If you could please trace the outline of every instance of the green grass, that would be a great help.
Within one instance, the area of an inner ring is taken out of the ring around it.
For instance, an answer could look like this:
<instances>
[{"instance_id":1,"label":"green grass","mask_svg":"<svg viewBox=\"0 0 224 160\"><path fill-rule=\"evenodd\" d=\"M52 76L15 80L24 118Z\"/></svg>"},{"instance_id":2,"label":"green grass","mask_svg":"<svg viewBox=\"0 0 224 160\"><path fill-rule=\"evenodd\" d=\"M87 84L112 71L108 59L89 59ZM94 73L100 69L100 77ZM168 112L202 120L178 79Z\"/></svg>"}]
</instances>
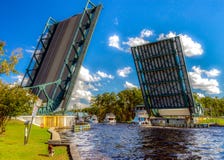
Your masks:
<instances>
[{"instance_id":1,"label":"green grass","mask_svg":"<svg viewBox=\"0 0 224 160\"><path fill-rule=\"evenodd\" d=\"M0 160L68 160L69 158L67 154L67 148L62 146L58 147L54 147L55 151L55 155L52 157L48 157L48 148L47 150L48 145L44 143L47 142L50 137L50 135L47 131L47 129L44 129L33 125L31 131L28 144L24 145L24 123L16 120L10 120L6 127L6 132L2 135L0 135Z\"/></svg>"},{"instance_id":2,"label":"green grass","mask_svg":"<svg viewBox=\"0 0 224 160\"><path fill-rule=\"evenodd\" d=\"M200 123L213 123L217 124L221 126L224 126L224 118L214 117L210 117L208 118L207 118L203 120L200 121Z\"/></svg>"}]
</instances>

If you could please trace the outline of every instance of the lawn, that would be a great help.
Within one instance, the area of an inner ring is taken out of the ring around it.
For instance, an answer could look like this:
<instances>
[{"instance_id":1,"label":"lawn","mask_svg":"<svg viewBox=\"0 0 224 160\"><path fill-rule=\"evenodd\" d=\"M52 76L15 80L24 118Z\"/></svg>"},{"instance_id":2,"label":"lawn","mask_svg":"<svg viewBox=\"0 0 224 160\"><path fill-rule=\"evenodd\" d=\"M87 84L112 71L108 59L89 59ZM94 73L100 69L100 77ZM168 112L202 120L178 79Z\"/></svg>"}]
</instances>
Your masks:
<instances>
[{"instance_id":1,"label":"lawn","mask_svg":"<svg viewBox=\"0 0 224 160\"><path fill-rule=\"evenodd\" d=\"M0 135L0 160L68 160L69 158L67 154L67 148L62 146L58 147L54 147L55 151L55 155L53 157L49 157L47 149L48 145L44 143L47 142L50 137L50 135L47 131L47 129L41 128L33 125L31 131L29 140L28 144L24 145L24 123L20 121L14 120L10 120L6 128L6 132L2 135Z\"/></svg>"},{"instance_id":2,"label":"lawn","mask_svg":"<svg viewBox=\"0 0 224 160\"><path fill-rule=\"evenodd\" d=\"M201 118L200 123L214 123L221 126L224 126L224 118L222 117L209 117L205 118Z\"/></svg>"}]
</instances>

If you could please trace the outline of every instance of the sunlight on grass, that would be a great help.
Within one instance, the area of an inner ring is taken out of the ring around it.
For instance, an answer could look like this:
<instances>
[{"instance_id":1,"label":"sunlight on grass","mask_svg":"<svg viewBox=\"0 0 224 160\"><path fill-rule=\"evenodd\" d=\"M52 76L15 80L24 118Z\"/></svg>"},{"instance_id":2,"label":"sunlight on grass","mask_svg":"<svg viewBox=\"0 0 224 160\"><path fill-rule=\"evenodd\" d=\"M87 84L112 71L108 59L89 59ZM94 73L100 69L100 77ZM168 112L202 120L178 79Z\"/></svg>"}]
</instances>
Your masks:
<instances>
[{"instance_id":1,"label":"sunlight on grass","mask_svg":"<svg viewBox=\"0 0 224 160\"><path fill-rule=\"evenodd\" d=\"M48 157L47 143L46 145L45 142L47 142L50 137L50 135L47 131L47 129L44 129L33 125L31 131L29 141L27 145L24 145L24 123L16 120L11 120L8 124L6 128L6 132L2 135L0 135L0 160L46 160L44 159L52 160L50 159L59 160L68 160L69 158L67 154L67 148L65 147L54 147L55 151L55 155L52 157Z\"/></svg>"}]
</instances>

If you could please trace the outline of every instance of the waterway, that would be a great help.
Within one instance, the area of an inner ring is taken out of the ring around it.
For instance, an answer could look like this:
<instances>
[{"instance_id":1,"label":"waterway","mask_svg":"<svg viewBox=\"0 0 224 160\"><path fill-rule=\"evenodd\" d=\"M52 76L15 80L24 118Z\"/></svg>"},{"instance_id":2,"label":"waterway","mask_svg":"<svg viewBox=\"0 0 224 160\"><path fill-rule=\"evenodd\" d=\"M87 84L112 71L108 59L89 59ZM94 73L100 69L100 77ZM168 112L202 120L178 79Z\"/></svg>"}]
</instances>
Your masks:
<instances>
[{"instance_id":1,"label":"waterway","mask_svg":"<svg viewBox=\"0 0 224 160\"><path fill-rule=\"evenodd\" d=\"M112 125L100 124L92 126L91 130L76 133L72 132L68 132L64 133L64 136L71 140L73 143L77 144L78 149L83 160L113 160L111 159L120 160L145 160L145 159L149 160L153 159L160 160L174 160L178 159L183 160L224 160L224 128L218 127L188 129L147 128L126 124L120 124Z\"/></svg>"}]
</instances>

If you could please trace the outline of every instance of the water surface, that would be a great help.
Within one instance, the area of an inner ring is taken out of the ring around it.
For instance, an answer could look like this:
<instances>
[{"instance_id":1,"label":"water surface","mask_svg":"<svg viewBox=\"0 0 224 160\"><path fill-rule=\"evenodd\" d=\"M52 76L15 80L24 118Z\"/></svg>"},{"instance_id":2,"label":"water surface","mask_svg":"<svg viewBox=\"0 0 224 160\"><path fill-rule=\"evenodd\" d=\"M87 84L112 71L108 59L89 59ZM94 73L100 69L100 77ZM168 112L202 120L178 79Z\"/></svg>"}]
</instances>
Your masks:
<instances>
[{"instance_id":1,"label":"water surface","mask_svg":"<svg viewBox=\"0 0 224 160\"><path fill-rule=\"evenodd\" d=\"M89 131L75 133L67 132L66 135L73 143L77 144L80 154L83 160L88 160L86 159L95 160L102 159L109 160L113 159L118 160L127 160L131 159L142 160L158 159L159 160L168 159L173 160L177 159L184 160L194 160L198 159L205 160L224 160L224 128L218 127L203 128L201 129L175 129L153 128L146 128L125 124L108 125L104 124L98 124L91 127L93 128Z\"/></svg>"}]
</instances>

